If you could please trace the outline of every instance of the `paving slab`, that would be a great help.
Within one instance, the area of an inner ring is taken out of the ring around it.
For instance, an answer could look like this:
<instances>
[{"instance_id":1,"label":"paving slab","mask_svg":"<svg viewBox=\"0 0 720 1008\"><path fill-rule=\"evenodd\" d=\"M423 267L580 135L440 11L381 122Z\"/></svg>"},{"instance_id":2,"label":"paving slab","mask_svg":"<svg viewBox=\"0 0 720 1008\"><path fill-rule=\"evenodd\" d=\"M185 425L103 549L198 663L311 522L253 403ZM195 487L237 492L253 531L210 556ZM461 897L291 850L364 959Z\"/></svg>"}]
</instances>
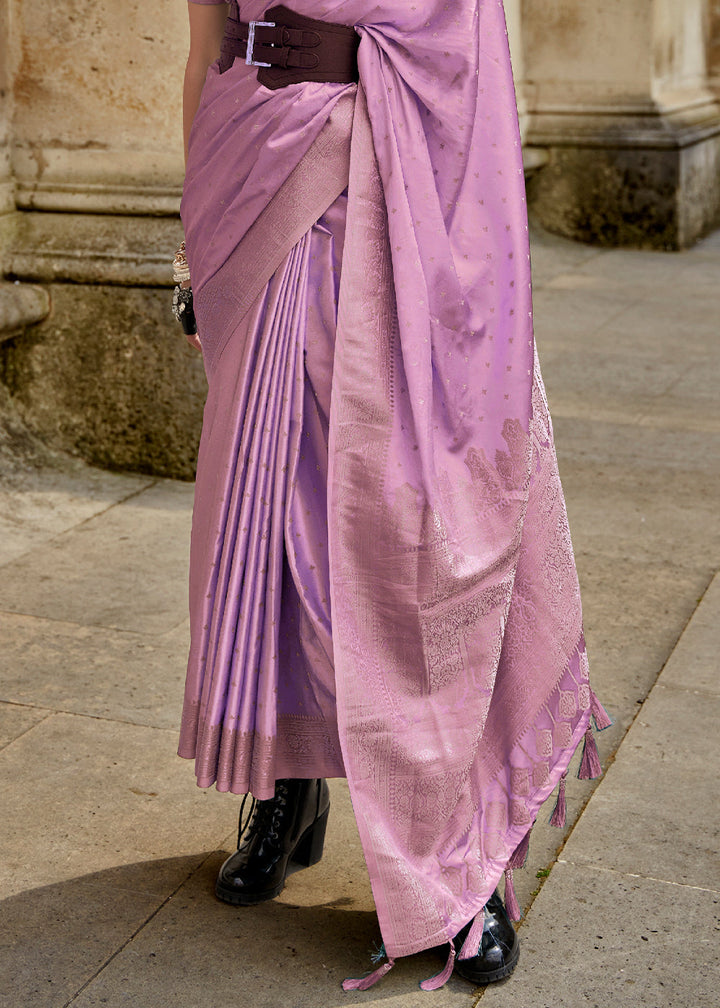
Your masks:
<instances>
[{"instance_id":1,"label":"paving slab","mask_svg":"<svg viewBox=\"0 0 720 1008\"><path fill-rule=\"evenodd\" d=\"M704 355L712 360L715 352L714 339L717 333L713 313L716 308L716 298L712 291L704 286L689 299L668 298L658 294L650 305L647 300L641 300L627 306L593 334L591 342L595 345L636 356L643 354L649 363L664 358L682 363L687 355L697 359Z\"/></svg>"},{"instance_id":2,"label":"paving slab","mask_svg":"<svg viewBox=\"0 0 720 1008\"><path fill-rule=\"evenodd\" d=\"M583 598L585 627L594 686L612 716L634 717L635 705L644 701L708 586L713 573L706 568L692 569L677 567L661 559L651 563L605 555L601 551L579 550L576 555Z\"/></svg>"},{"instance_id":3,"label":"paving slab","mask_svg":"<svg viewBox=\"0 0 720 1008\"><path fill-rule=\"evenodd\" d=\"M720 575L716 575L695 611L691 620L660 675L658 684L668 688L683 687L687 690L702 692L716 697L720 696Z\"/></svg>"},{"instance_id":4,"label":"paving slab","mask_svg":"<svg viewBox=\"0 0 720 1008\"><path fill-rule=\"evenodd\" d=\"M588 865L720 891L720 820L718 816L720 797L716 770L720 763L720 697L656 686L642 707L619 752L563 849L561 860L580 865Z\"/></svg>"},{"instance_id":5,"label":"paving slab","mask_svg":"<svg viewBox=\"0 0 720 1008\"><path fill-rule=\"evenodd\" d=\"M144 924L156 910L157 898L125 887L120 891L115 884L123 880L108 872L108 878L98 877L96 885L75 879L49 886L24 891L0 903L2 918L2 938L0 942L0 1007L5 1008L64 1008L73 997Z\"/></svg>"},{"instance_id":6,"label":"paving slab","mask_svg":"<svg viewBox=\"0 0 720 1008\"><path fill-rule=\"evenodd\" d=\"M720 406L720 393L718 389L718 376L720 372L720 352L713 356L707 354L691 359L688 367L680 369L675 381L668 390L668 398L670 402L691 402L696 412L701 413L717 411Z\"/></svg>"},{"instance_id":7,"label":"paving slab","mask_svg":"<svg viewBox=\"0 0 720 1008\"><path fill-rule=\"evenodd\" d=\"M557 796L557 788L540 811L532 830L527 863L523 869L514 871L514 887L521 912L525 913L531 906L548 872L562 854L568 833L588 805L598 785L597 781L578 780L577 775L582 754L578 750L570 764L566 785L567 826L561 829L549 824ZM601 761L604 767L610 764L631 723L630 717L612 710L616 718L612 726L598 735L596 740Z\"/></svg>"},{"instance_id":8,"label":"paving slab","mask_svg":"<svg viewBox=\"0 0 720 1008\"><path fill-rule=\"evenodd\" d=\"M562 280L570 276L580 286L585 285L600 286L606 290L618 290L634 295L636 299L675 302L682 300L679 293L693 276L698 287L707 285L707 276L695 269L696 261L702 253L703 246L698 246L685 255L669 255L663 252L659 252L625 249L617 249L603 255L579 262L572 271L557 278L561 283L551 282L550 286L563 286ZM713 261L717 252L710 256Z\"/></svg>"},{"instance_id":9,"label":"paving slab","mask_svg":"<svg viewBox=\"0 0 720 1008\"><path fill-rule=\"evenodd\" d=\"M445 988L429 996L418 990L418 981L437 972L443 963L430 954L400 960L381 986L365 993L347 994L341 990L342 979L368 971L370 951L379 939L374 911L355 908L351 890L345 887L332 903L292 901L292 893L301 894L310 883L310 871L297 874L280 899L256 907L238 908L218 904L209 893L219 863L210 859L73 1002L73 1008L96 1008L100 1006L166 1008L168 1004L207 1008L278 1008L278 1004L301 1008L346 1008L350 1004L381 1004L398 1008L471 1008L474 999L472 986L454 977Z\"/></svg>"},{"instance_id":10,"label":"paving slab","mask_svg":"<svg viewBox=\"0 0 720 1008\"><path fill-rule=\"evenodd\" d=\"M479 1000L482 1008L696 1008L716 1008L720 977L720 966L717 953L720 930L720 893L569 864L557 864L533 905L526 923L520 928L522 957L510 981L488 988Z\"/></svg>"},{"instance_id":11,"label":"paving slab","mask_svg":"<svg viewBox=\"0 0 720 1008\"><path fill-rule=\"evenodd\" d=\"M50 711L17 704L0 702L0 750L50 715Z\"/></svg>"},{"instance_id":12,"label":"paving slab","mask_svg":"<svg viewBox=\"0 0 720 1008\"><path fill-rule=\"evenodd\" d=\"M100 626L149 633L162 633L176 626L186 611L190 519L191 485L169 481L161 481L102 514L90 519L5 565L0 591L0 610L56 619L88 626Z\"/></svg>"},{"instance_id":13,"label":"paving slab","mask_svg":"<svg viewBox=\"0 0 720 1008\"><path fill-rule=\"evenodd\" d=\"M642 437L642 429L650 427L662 429L667 428L669 417L673 427L681 427L689 431L703 432L714 438L718 435L718 417L717 408L719 404L714 400L703 403L704 412L698 408L692 397L668 395L651 402L643 403L638 420L638 426ZM707 411L708 406L713 412Z\"/></svg>"},{"instance_id":14,"label":"paving slab","mask_svg":"<svg viewBox=\"0 0 720 1008\"><path fill-rule=\"evenodd\" d=\"M2 855L0 862L0 891L5 897L102 870L159 859L178 858L217 848L231 827L234 818L222 796L213 791L202 791L195 786L190 763L176 757L177 732L73 715L53 714L0 750L0 777L4 781ZM179 882L176 875L141 872L133 883L129 870L124 877L132 889L165 897Z\"/></svg>"},{"instance_id":15,"label":"paving slab","mask_svg":"<svg viewBox=\"0 0 720 1008\"><path fill-rule=\"evenodd\" d=\"M370 956L380 941L373 901L345 781L331 781L332 810L323 865L292 875L278 900L253 908L231 908L213 897L214 878L228 848L187 857L120 865L49 886L29 888L3 903L10 939L6 954L16 963L11 993L30 1007L57 1008L71 999L75 1006L141 1004L146 1008L174 1003L196 1007L246 1004L258 1008L285 1003L296 1006L343 1005L349 1002L375 1003L378 991L349 996L340 990L341 979L369 968ZM442 965L434 955L426 954L402 960L380 989L382 1001L405 1008L429 1002L418 990L418 980L435 973ZM441 1008L471 1008L472 987L457 978L431 1000ZM54 951L51 957L43 958L33 937L41 917L46 916L45 934ZM149 904L145 898L168 879L179 883L169 898ZM80 955L73 955L75 945L91 927L95 932ZM109 917L106 909L120 898L123 912ZM238 800L226 797L223 803L237 815ZM194 834L196 820L190 820L186 832Z\"/></svg>"},{"instance_id":16,"label":"paving slab","mask_svg":"<svg viewBox=\"0 0 720 1008\"><path fill-rule=\"evenodd\" d=\"M720 736L716 728L720 717L720 686L717 667L720 643L720 576L716 576L695 612L652 691L623 742L617 756L569 838L560 860L588 865L720 891L720 821L717 814L720 798L716 769L720 764ZM622 843L617 840L617 824L623 823Z\"/></svg>"},{"instance_id":17,"label":"paving slab","mask_svg":"<svg viewBox=\"0 0 720 1008\"><path fill-rule=\"evenodd\" d=\"M597 342L593 337L603 326L611 323L640 300L638 294L630 289L626 291L608 290L604 285L600 287L559 290L551 285L534 289L533 301L535 312L535 329L542 364L548 349L562 341L570 353L574 348L591 349Z\"/></svg>"},{"instance_id":18,"label":"paving slab","mask_svg":"<svg viewBox=\"0 0 720 1008\"><path fill-rule=\"evenodd\" d=\"M623 353L612 353L604 351L568 352L563 344L541 347L543 373L547 376L547 390L551 413L560 408L566 411L571 409L580 417L586 415L589 403L599 403L605 412L604 418L611 421L615 417L629 417L634 424L639 417L661 405L666 422L669 415L680 420L692 406L692 399L685 400L684 386L674 393L673 389L683 372L690 369L689 362L678 364L673 360L644 360L640 365Z\"/></svg>"},{"instance_id":19,"label":"paving slab","mask_svg":"<svg viewBox=\"0 0 720 1008\"><path fill-rule=\"evenodd\" d=\"M3 484L0 488L0 566L56 536L153 484L154 479L137 475L110 473L72 464L63 469L31 469L4 475Z\"/></svg>"},{"instance_id":20,"label":"paving slab","mask_svg":"<svg viewBox=\"0 0 720 1008\"><path fill-rule=\"evenodd\" d=\"M0 698L14 703L170 729L178 729L189 640L187 620L168 633L157 635L110 629L30 616L0 613L0 652L4 668L0 690Z\"/></svg>"},{"instance_id":21,"label":"paving slab","mask_svg":"<svg viewBox=\"0 0 720 1008\"><path fill-rule=\"evenodd\" d=\"M683 297L706 296L713 290L713 285L717 283L717 249L704 244L692 250L692 257L685 262L685 268L679 276L676 287L672 290L667 292L668 297L677 300L680 289Z\"/></svg>"},{"instance_id":22,"label":"paving slab","mask_svg":"<svg viewBox=\"0 0 720 1008\"><path fill-rule=\"evenodd\" d=\"M534 226L530 223L533 284L535 290L541 289L559 274L580 269L583 265L598 262L609 253L605 250L562 239Z\"/></svg>"},{"instance_id":23,"label":"paving slab","mask_svg":"<svg viewBox=\"0 0 720 1008\"><path fill-rule=\"evenodd\" d=\"M720 469L708 473L675 470L672 477L675 481L672 493L668 493L668 472L665 466L652 467L646 462L640 479L637 468L603 459L570 460L565 455L561 462L561 473L569 502L568 509L573 537L588 551L602 552L605 557L636 561L640 564L659 563L664 556L670 568L705 569L713 573L713 559L720 554L720 520L717 515L720 496ZM693 521L686 520L689 514L693 514Z\"/></svg>"},{"instance_id":24,"label":"paving slab","mask_svg":"<svg viewBox=\"0 0 720 1008\"><path fill-rule=\"evenodd\" d=\"M715 487L720 479L720 417L698 417L705 425L714 422L717 429L711 437L705 431L679 426L668 417L663 425L648 426L638 430L638 425L625 423L622 417L600 422L593 411L592 415L570 416L557 412L553 419L558 455L565 480L573 477L572 466L594 464L603 478L606 464L629 469L635 477L635 492L642 493L644 473L660 469L666 472L668 483L665 493L671 488L672 494L684 492L684 485L687 480L695 481L699 487ZM574 495L568 494L570 507L574 505Z\"/></svg>"}]
</instances>

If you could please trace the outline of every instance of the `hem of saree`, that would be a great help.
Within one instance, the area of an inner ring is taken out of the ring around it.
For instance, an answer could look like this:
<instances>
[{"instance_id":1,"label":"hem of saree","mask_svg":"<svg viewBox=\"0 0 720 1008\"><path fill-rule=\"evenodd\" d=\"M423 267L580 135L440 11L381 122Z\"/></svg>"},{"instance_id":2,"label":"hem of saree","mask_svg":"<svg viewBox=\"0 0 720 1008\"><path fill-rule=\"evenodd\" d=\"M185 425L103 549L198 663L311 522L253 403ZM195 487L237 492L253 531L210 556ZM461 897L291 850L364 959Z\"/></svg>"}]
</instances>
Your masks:
<instances>
[{"instance_id":1,"label":"hem of saree","mask_svg":"<svg viewBox=\"0 0 720 1008\"><path fill-rule=\"evenodd\" d=\"M523 805L522 813L502 838L502 845L489 860L490 871L486 872L485 883L470 902L458 902L459 912L445 927L418 941L397 943L383 935L383 942L389 956L395 959L412 955L448 941L466 924L480 912L500 881L514 851L534 824L542 807L551 795L568 768L591 722L590 706L581 712L573 725L569 745L563 745L556 762L547 771L546 780ZM561 712L563 700L562 695L570 692L583 693L587 690L589 703L589 688L584 640L582 635L576 649L563 674L535 722L528 726L511 750L508 766L515 768L531 759L530 754L542 756L546 750L542 748L550 736L540 734L550 732L559 723L564 723ZM491 808L495 803L502 804L507 798L507 788L500 773L482 788L487 797L486 808ZM392 916L383 885L373 885L373 893L379 917L385 920ZM578 662L578 673L572 671L573 658ZM476 827L470 826L468 832L479 832ZM363 830L358 816L358 826L362 836ZM363 846L367 858L368 852L364 841Z\"/></svg>"},{"instance_id":2,"label":"hem of saree","mask_svg":"<svg viewBox=\"0 0 720 1008\"><path fill-rule=\"evenodd\" d=\"M336 730L322 721L307 717L281 715L277 718L279 731L276 737L261 735L255 732L237 732L234 744L234 766L246 767L252 764L272 765L274 779L311 779L323 777L345 778L345 771ZM178 748L178 757L196 760L195 774L198 788L207 789L214 786L218 792L242 795L251 792L259 801L272 797L274 792L265 782L256 778L252 772L235 775L222 774L217 767L202 767L194 744L185 744ZM249 753L244 758L242 752Z\"/></svg>"},{"instance_id":3,"label":"hem of saree","mask_svg":"<svg viewBox=\"0 0 720 1008\"><path fill-rule=\"evenodd\" d=\"M344 769L340 768L334 762L324 766L314 766L308 769L303 769L294 764L284 765L280 760L276 769L276 780L288 779L305 780L320 779L345 779ZM232 782L228 784L224 784L213 779L204 779L196 776L196 786L203 790L214 788L217 792L242 796L250 794L258 800L266 800L274 797L274 790L270 790L264 786L254 787L249 779L246 783Z\"/></svg>"}]
</instances>

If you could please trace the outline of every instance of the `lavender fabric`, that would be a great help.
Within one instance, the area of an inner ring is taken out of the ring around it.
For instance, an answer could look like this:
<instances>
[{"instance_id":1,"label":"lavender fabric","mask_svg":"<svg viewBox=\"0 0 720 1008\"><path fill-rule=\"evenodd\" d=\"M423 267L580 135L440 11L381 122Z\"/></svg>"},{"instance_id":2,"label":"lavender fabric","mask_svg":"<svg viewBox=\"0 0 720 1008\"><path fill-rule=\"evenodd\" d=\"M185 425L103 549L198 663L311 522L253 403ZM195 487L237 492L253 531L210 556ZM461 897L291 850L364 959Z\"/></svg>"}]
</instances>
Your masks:
<instances>
[{"instance_id":1,"label":"lavender fabric","mask_svg":"<svg viewBox=\"0 0 720 1008\"><path fill-rule=\"evenodd\" d=\"M347 775L386 949L393 958L444 942L481 909L589 725L591 700L577 580L547 405L534 347L524 180L503 9L498 0L417 0L411 4L295 0L293 8L308 16L357 26L361 85L303 84L267 92L241 60L223 75L211 67L192 134L182 210L209 388L199 463L191 558L191 643L180 754L195 759L199 785L269 797L277 776ZM242 2L242 19L260 19L266 5Z\"/></svg>"}]
</instances>

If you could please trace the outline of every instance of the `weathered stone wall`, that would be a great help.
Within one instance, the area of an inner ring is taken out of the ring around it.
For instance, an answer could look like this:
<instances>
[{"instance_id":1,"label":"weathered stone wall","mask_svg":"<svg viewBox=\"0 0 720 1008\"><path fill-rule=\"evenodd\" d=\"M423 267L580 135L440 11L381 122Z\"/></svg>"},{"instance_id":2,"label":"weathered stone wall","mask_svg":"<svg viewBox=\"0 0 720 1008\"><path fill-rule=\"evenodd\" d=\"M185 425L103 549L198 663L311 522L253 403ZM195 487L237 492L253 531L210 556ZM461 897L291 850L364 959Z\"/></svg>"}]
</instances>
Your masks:
<instances>
[{"instance_id":1,"label":"weathered stone wall","mask_svg":"<svg viewBox=\"0 0 720 1008\"><path fill-rule=\"evenodd\" d=\"M706 16L707 20L707 48L708 82L709 86L717 98L720 98L720 0L710 0Z\"/></svg>"},{"instance_id":2,"label":"weathered stone wall","mask_svg":"<svg viewBox=\"0 0 720 1008\"><path fill-rule=\"evenodd\" d=\"M170 313L171 260L182 233L177 215L182 182L181 101L182 69L187 46L186 7L180 0L138 2L60 0L52 4L30 4L15 0L0 0L5 87L0 106L0 191L5 180L6 214L0 218L0 262L6 282L0 285L0 374L18 415L49 444L100 465L185 478L193 476L206 385L200 355L190 349Z\"/></svg>"},{"instance_id":3,"label":"weathered stone wall","mask_svg":"<svg viewBox=\"0 0 720 1008\"><path fill-rule=\"evenodd\" d=\"M545 226L567 236L606 245L630 245L674 249L689 246L711 227L720 210L720 110L709 84L707 60L711 28L708 0L607 0L594 4L581 0L523 0L523 27L529 123L526 142L547 150L548 166L533 179L529 193L535 213Z\"/></svg>"},{"instance_id":4,"label":"weathered stone wall","mask_svg":"<svg viewBox=\"0 0 720 1008\"><path fill-rule=\"evenodd\" d=\"M13 19L13 45L16 54L13 162L19 207L111 213L176 213L182 179L181 114L182 69L187 46L186 5L178 0L122 0L56 0L50 4L10 0Z\"/></svg>"},{"instance_id":5,"label":"weathered stone wall","mask_svg":"<svg viewBox=\"0 0 720 1008\"><path fill-rule=\"evenodd\" d=\"M20 418L47 443L103 465L191 477L206 386L200 358L187 347L169 313L171 257L181 236L177 211L182 179L181 82L187 39L185 0L106 0L41 3L0 0L0 323L0 419L11 407L15 431ZM720 201L720 1L710 0L505 0L532 206L541 223L560 233L592 242L674 248L690 244L711 225Z\"/></svg>"},{"instance_id":6,"label":"weathered stone wall","mask_svg":"<svg viewBox=\"0 0 720 1008\"><path fill-rule=\"evenodd\" d=\"M0 215L14 210L15 206L11 164L12 142L12 111L13 101L10 32L10 13L8 0L0 0Z\"/></svg>"},{"instance_id":7,"label":"weathered stone wall","mask_svg":"<svg viewBox=\"0 0 720 1008\"><path fill-rule=\"evenodd\" d=\"M121 287L104 284L80 287L60 283L47 286L53 308L47 321L4 343L0 352L0 379L10 392L29 429L41 432L49 444L69 449L98 466L172 475L188 479L193 478L204 387L204 377L197 369L197 353L182 340L168 338L166 330L167 292L162 289Z\"/></svg>"},{"instance_id":8,"label":"weathered stone wall","mask_svg":"<svg viewBox=\"0 0 720 1008\"><path fill-rule=\"evenodd\" d=\"M15 294L33 292L46 298L44 318L41 303L22 328L8 326L0 348L0 380L9 388L17 409L29 427L55 448L78 454L88 461L110 468L128 469L192 479L206 388L200 355L187 344L170 313L169 264L181 234L177 218L64 213L21 213L6 217L5 271L23 281L10 290Z\"/></svg>"}]
</instances>

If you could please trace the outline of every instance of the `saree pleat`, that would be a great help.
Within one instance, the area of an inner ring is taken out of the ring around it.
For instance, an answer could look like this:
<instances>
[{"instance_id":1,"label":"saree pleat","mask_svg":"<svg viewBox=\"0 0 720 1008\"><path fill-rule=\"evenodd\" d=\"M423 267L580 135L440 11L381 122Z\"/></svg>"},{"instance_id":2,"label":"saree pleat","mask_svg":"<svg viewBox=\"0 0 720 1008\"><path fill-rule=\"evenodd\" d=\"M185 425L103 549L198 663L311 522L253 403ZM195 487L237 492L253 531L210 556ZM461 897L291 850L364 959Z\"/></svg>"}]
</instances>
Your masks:
<instances>
[{"instance_id":1,"label":"saree pleat","mask_svg":"<svg viewBox=\"0 0 720 1008\"><path fill-rule=\"evenodd\" d=\"M200 652L191 657L190 668L203 671L188 677L185 712L181 736L181 753L194 755L199 784L216 783L219 789L268 796L284 768L278 749L278 678L282 597L290 595L297 608L297 593L286 558L285 525L292 508L303 413L304 389L303 365L312 238L308 234L292 250L250 315L228 341L216 362L217 381L211 381L201 445L191 555L191 569L200 573L190 587L194 619L193 645ZM343 773L335 725L334 696L325 692L325 704L317 706L305 729L321 752L320 770ZM321 430L319 455L328 453ZM313 639L311 627L300 637ZM202 581L209 568L212 573L206 584ZM292 746L298 745L296 724Z\"/></svg>"},{"instance_id":2,"label":"saree pleat","mask_svg":"<svg viewBox=\"0 0 720 1008\"><path fill-rule=\"evenodd\" d=\"M231 492L218 534L224 547L216 561L217 571L204 660L208 669L199 706L201 729L197 748L218 762L204 770L224 788L232 785L232 756L239 733L252 742L256 759L262 738L274 734L273 698L258 679L263 667L263 657L276 648L276 633L264 637L265 609L268 602L273 613L272 596L277 592L283 553L270 554L274 523L282 525L282 515L274 515L270 504L275 494L275 463L278 453L288 447L277 439L277 408L290 400L286 389L296 360L288 347L293 335L286 323L287 307L282 282L279 290L262 309L263 322L252 379L245 401L241 398L237 418L243 422L235 431L234 457L239 462L229 481ZM225 696L223 718L207 717L207 709L213 695ZM212 737L222 723L222 732L217 757L212 752L216 740ZM301 256L294 253L284 272L291 272ZM248 617L240 622L241 611Z\"/></svg>"},{"instance_id":3,"label":"saree pleat","mask_svg":"<svg viewBox=\"0 0 720 1008\"><path fill-rule=\"evenodd\" d=\"M242 635L231 653L232 633L224 639L230 645L216 656L215 668L229 668L235 679L230 681L219 756L220 767L233 767L236 742L267 713L269 730L254 731L250 765L263 765L263 737L274 733L273 722L276 718L275 677L267 672L277 660L278 632L277 628L278 606L274 603L281 580L283 555L285 487L281 472L287 468L289 424L288 410L292 408L292 383L297 362L298 332L302 323L303 299L292 297L298 285L298 275L306 264L306 244L303 240L290 256L282 275L278 300L266 324L276 339L266 341L273 351L267 363L267 378L256 383L257 409L254 415L245 419L253 434L247 446L248 470L235 484L242 492L239 522L247 521L247 534L238 539L232 555L232 572L227 590L233 598L238 586L237 603L227 617L230 626L237 626ZM232 776L226 771L227 787L233 786ZM254 374L264 376L262 364ZM247 619L240 619L241 612L249 615Z\"/></svg>"}]
</instances>

